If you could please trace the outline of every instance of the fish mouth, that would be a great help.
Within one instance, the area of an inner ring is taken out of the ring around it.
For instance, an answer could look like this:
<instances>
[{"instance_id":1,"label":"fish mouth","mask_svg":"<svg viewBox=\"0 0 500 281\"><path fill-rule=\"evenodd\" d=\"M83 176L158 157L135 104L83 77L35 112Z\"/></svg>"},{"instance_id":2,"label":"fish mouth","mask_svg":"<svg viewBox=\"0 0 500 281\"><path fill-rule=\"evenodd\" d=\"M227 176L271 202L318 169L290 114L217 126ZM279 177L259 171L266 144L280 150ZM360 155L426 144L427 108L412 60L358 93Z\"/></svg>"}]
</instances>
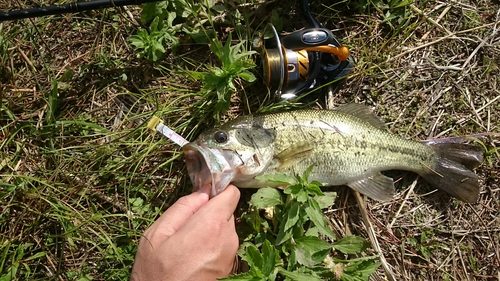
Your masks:
<instances>
[{"instance_id":1,"label":"fish mouth","mask_svg":"<svg viewBox=\"0 0 500 281\"><path fill-rule=\"evenodd\" d=\"M208 184L211 184L211 197L218 195L220 193L229 185L236 175L237 169L231 165L230 160L234 157L228 157L227 153L218 149L212 149L202 145L192 142L183 146L187 166L187 170L193 186L193 192Z\"/></svg>"}]
</instances>

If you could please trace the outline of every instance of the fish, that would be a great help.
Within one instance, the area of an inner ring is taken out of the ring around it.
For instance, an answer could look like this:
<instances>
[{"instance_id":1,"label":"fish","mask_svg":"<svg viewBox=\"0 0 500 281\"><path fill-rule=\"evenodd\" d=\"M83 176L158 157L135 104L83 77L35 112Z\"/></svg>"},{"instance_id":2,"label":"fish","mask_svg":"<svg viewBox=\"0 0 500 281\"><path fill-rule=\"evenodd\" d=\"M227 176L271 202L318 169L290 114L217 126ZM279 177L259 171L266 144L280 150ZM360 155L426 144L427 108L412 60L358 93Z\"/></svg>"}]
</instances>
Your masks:
<instances>
[{"instance_id":1,"label":"fish","mask_svg":"<svg viewBox=\"0 0 500 281\"><path fill-rule=\"evenodd\" d=\"M394 197L395 193L394 180L380 172L391 170L403 170L417 173L429 184L464 202L471 203L478 201L480 187L477 176L473 170L483 162L484 150L476 145L463 143L448 143L437 140L426 142L407 139L388 132L386 125L369 107L359 104L347 104L331 110L307 109L270 113L243 115L232 120L223 125L205 131L194 141L183 146L188 174L195 190L207 184L212 184L212 196L220 194L230 182L240 188L261 188L266 187L287 188L281 184L266 179L265 175L282 174L290 176L301 175L308 167L313 166L309 179L320 182L325 186L338 186L345 185L375 200L385 201Z\"/></svg>"}]
</instances>

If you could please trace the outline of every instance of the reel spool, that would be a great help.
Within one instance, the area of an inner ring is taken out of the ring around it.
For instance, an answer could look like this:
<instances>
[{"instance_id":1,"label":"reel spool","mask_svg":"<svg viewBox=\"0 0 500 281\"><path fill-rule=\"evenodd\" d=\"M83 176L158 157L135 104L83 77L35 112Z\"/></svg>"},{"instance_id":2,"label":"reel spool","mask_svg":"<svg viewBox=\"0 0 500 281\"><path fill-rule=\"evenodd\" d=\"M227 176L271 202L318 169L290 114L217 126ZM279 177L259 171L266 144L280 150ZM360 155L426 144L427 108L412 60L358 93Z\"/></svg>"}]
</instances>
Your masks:
<instances>
[{"instance_id":1,"label":"reel spool","mask_svg":"<svg viewBox=\"0 0 500 281\"><path fill-rule=\"evenodd\" d=\"M349 62L350 54L349 49L339 43L333 35L330 30L323 28L310 28L294 32L281 38L272 24L269 24L263 34L271 34L268 39L261 39L258 44L262 59L264 81L273 93L281 99L292 100L300 96L304 92L339 78L345 75L349 72L348 67L353 65ZM271 32L266 31L270 29Z\"/></svg>"}]
</instances>

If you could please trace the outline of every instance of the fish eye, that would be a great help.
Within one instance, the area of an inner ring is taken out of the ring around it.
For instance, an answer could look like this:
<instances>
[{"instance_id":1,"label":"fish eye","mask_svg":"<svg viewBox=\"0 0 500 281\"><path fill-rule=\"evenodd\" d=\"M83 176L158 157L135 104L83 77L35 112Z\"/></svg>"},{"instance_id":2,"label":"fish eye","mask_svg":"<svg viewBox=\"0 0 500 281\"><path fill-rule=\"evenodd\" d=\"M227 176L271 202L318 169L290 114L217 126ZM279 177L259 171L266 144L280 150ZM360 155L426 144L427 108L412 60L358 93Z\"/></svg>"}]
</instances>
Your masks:
<instances>
[{"instance_id":1,"label":"fish eye","mask_svg":"<svg viewBox=\"0 0 500 281\"><path fill-rule=\"evenodd\" d=\"M217 143L223 143L227 141L228 137L226 133L222 131L218 131L214 134L214 138Z\"/></svg>"}]
</instances>

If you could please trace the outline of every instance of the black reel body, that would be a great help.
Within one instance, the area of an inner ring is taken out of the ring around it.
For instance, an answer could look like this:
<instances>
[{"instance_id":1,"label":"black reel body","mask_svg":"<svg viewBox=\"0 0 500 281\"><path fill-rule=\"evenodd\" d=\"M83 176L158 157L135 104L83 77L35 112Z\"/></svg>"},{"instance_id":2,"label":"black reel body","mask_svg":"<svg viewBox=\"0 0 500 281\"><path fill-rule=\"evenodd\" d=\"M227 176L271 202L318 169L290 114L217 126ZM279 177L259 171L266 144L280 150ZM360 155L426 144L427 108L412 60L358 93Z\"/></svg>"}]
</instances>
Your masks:
<instances>
[{"instance_id":1,"label":"black reel body","mask_svg":"<svg viewBox=\"0 0 500 281\"><path fill-rule=\"evenodd\" d=\"M284 36L279 36L274 26L270 23L264 32L269 38L259 40L258 46L262 57L263 74L264 82L277 97L287 100L293 100L308 91L332 81L336 80L348 74L352 66L350 53L348 48L340 44L329 29L320 27L308 28L294 32Z\"/></svg>"}]
</instances>

